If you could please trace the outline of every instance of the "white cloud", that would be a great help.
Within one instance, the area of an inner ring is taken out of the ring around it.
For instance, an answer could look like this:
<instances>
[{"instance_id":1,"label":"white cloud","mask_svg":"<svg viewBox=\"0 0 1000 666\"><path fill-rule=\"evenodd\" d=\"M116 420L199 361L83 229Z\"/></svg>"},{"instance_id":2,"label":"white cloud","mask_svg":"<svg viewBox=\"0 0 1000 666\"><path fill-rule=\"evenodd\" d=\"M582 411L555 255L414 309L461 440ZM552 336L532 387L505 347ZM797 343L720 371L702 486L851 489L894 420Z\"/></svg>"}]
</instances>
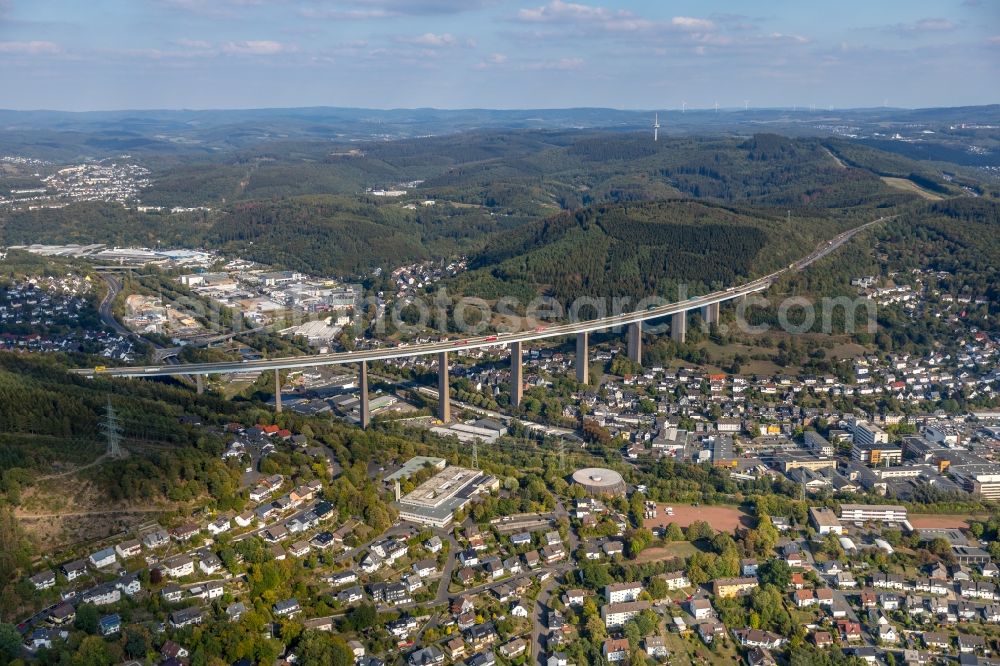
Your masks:
<instances>
[{"instance_id":1,"label":"white cloud","mask_svg":"<svg viewBox=\"0 0 1000 666\"><path fill-rule=\"evenodd\" d=\"M309 8L301 8L298 13L303 17L317 19L354 20L370 20L387 18L397 16L397 12L377 8L367 9L331 9Z\"/></svg>"},{"instance_id":2,"label":"white cloud","mask_svg":"<svg viewBox=\"0 0 1000 666\"><path fill-rule=\"evenodd\" d=\"M438 34L428 32L418 36L410 38L401 38L400 41L417 45L432 47L448 47L456 45L457 41L454 36L448 33Z\"/></svg>"},{"instance_id":3,"label":"white cloud","mask_svg":"<svg viewBox=\"0 0 1000 666\"><path fill-rule=\"evenodd\" d=\"M539 22L593 20L606 20L611 14L608 9L575 3L568 3L561 0L552 0L549 4L535 8L525 8L520 10L517 16L519 20L527 22Z\"/></svg>"},{"instance_id":4,"label":"white cloud","mask_svg":"<svg viewBox=\"0 0 1000 666\"><path fill-rule=\"evenodd\" d=\"M581 31L593 31L600 30L611 33L660 35L664 33L677 32L694 35L717 31L716 23L708 19L684 16L677 16L665 21L652 20L635 14L629 11L559 0L551 0L548 4L532 8L520 9L514 19L519 22L536 24L545 23L574 27Z\"/></svg>"},{"instance_id":5,"label":"white cloud","mask_svg":"<svg viewBox=\"0 0 1000 666\"><path fill-rule=\"evenodd\" d=\"M275 55L290 50L287 46L277 41L265 40L247 40L245 41L229 42L223 46L222 51L229 54L248 55Z\"/></svg>"},{"instance_id":6,"label":"white cloud","mask_svg":"<svg viewBox=\"0 0 1000 666\"><path fill-rule=\"evenodd\" d=\"M309 18L347 20L373 20L406 16L429 16L455 14L480 9L489 4L494 0L347 0L340 2L332 2L333 7L306 7L298 10L298 14ZM179 0L186 2L193 0Z\"/></svg>"},{"instance_id":7,"label":"white cloud","mask_svg":"<svg viewBox=\"0 0 1000 666\"><path fill-rule=\"evenodd\" d=\"M60 52L59 46L51 41L8 41L4 42L0 42L0 53L11 54L37 55L48 54L55 54Z\"/></svg>"},{"instance_id":8,"label":"white cloud","mask_svg":"<svg viewBox=\"0 0 1000 666\"><path fill-rule=\"evenodd\" d=\"M885 31L894 32L899 34L910 35L926 33L933 33L950 32L958 27L951 21L943 18L929 18L907 23L901 23L885 27Z\"/></svg>"},{"instance_id":9,"label":"white cloud","mask_svg":"<svg viewBox=\"0 0 1000 666\"><path fill-rule=\"evenodd\" d=\"M672 17L670 22L673 26L684 29L706 31L715 30L715 24L709 20L682 16Z\"/></svg>"},{"instance_id":10,"label":"white cloud","mask_svg":"<svg viewBox=\"0 0 1000 666\"><path fill-rule=\"evenodd\" d=\"M525 63L520 68L524 70L573 70L578 69L583 66L585 61L580 58L561 58L553 60L542 60Z\"/></svg>"},{"instance_id":11,"label":"white cloud","mask_svg":"<svg viewBox=\"0 0 1000 666\"><path fill-rule=\"evenodd\" d=\"M587 24L598 25L608 30L627 32L652 28L655 24L651 21L636 16L625 10L613 11L607 8L557 0L552 0L549 4L534 8L521 9L516 16L516 20L527 23L544 23Z\"/></svg>"},{"instance_id":12,"label":"white cloud","mask_svg":"<svg viewBox=\"0 0 1000 666\"><path fill-rule=\"evenodd\" d=\"M209 42L202 40L196 40L181 38L174 41L175 44L182 47L193 49L205 50L211 48L211 44Z\"/></svg>"},{"instance_id":13,"label":"white cloud","mask_svg":"<svg viewBox=\"0 0 1000 666\"><path fill-rule=\"evenodd\" d=\"M501 53L496 52L491 53L475 65L475 69L486 69L503 65L508 62L508 55Z\"/></svg>"},{"instance_id":14,"label":"white cloud","mask_svg":"<svg viewBox=\"0 0 1000 666\"><path fill-rule=\"evenodd\" d=\"M807 38L799 35L791 34L786 34L778 32L774 32L769 35L770 38L776 41L786 42L800 44L805 44L811 41Z\"/></svg>"}]
</instances>

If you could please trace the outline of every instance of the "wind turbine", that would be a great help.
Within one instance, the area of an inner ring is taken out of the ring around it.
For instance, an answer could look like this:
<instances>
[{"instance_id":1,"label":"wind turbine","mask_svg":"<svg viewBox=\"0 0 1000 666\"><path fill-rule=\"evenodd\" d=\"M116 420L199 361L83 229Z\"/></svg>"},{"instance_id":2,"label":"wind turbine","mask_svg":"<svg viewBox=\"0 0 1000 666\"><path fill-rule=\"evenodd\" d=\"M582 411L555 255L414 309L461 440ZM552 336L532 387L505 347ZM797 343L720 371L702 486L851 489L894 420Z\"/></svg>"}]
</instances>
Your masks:
<instances>
[{"instance_id":1,"label":"wind turbine","mask_svg":"<svg viewBox=\"0 0 1000 666\"><path fill-rule=\"evenodd\" d=\"M653 127L654 131L654 142L658 141L658 131L660 127L658 120L658 111L654 117L654 123Z\"/></svg>"},{"instance_id":2,"label":"wind turbine","mask_svg":"<svg viewBox=\"0 0 1000 666\"><path fill-rule=\"evenodd\" d=\"M716 100L714 104L715 112L717 113L719 109L719 105L717 101Z\"/></svg>"},{"instance_id":3,"label":"wind turbine","mask_svg":"<svg viewBox=\"0 0 1000 666\"><path fill-rule=\"evenodd\" d=\"M686 109L686 101L682 101L682 114L685 113Z\"/></svg>"},{"instance_id":4,"label":"wind turbine","mask_svg":"<svg viewBox=\"0 0 1000 666\"><path fill-rule=\"evenodd\" d=\"M744 100L745 107L745 111L748 111L748 100Z\"/></svg>"}]
</instances>

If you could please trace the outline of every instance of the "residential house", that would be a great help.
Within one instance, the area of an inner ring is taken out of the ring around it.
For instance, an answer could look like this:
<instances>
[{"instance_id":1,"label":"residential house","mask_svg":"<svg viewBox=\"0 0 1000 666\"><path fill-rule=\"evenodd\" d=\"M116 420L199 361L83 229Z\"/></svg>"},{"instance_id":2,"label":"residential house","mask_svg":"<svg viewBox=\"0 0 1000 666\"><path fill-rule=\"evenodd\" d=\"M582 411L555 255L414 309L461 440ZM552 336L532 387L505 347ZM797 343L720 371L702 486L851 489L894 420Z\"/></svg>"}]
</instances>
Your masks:
<instances>
[{"instance_id":1,"label":"residential house","mask_svg":"<svg viewBox=\"0 0 1000 666\"><path fill-rule=\"evenodd\" d=\"M163 570L166 575L174 578L178 578L194 574L194 559L185 554L175 556L163 561L162 566Z\"/></svg>"},{"instance_id":2,"label":"residential house","mask_svg":"<svg viewBox=\"0 0 1000 666\"><path fill-rule=\"evenodd\" d=\"M607 662L612 663L616 663L624 661L628 657L630 648L628 638L614 639L610 638L605 640L602 646L602 654Z\"/></svg>"},{"instance_id":3,"label":"residential house","mask_svg":"<svg viewBox=\"0 0 1000 666\"><path fill-rule=\"evenodd\" d=\"M119 557L123 560L129 559L137 556L141 554L142 548L141 543L137 540L127 540L127 541L120 543L115 546L115 551Z\"/></svg>"},{"instance_id":4,"label":"residential house","mask_svg":"<svg viewBox=\"0 0 1000 666\"><path fill-rule=\"evenodd\" d=\"M742 578L735 578L717 579L713 581L713 593L720 598L729 598L745 594L758 587L758 581L756 578L744 577Z\"/></svg>"},{"instance_id":5,"label":"residential house","mask_svg":"<svg viewBox=\"0 0 1000 666\"><path fill-rule=\"evenodd\" d=\"M787 639L777 634L767 631L749 628L733 630L733 634L739 646L752 648L757 647L770 649L774 649L778 648L785 643Z\"/></svg>"},{"instance_id":6,"label":"residential house","mask_svg":"<svg viewBox=\"0 0 1000 666\"><path fill-rule=\"evenodd\" d=\"M695 620L704 620L712 617L714 613L712 606L709 600L705 598L692 598L687 603L689 612Z\"/></svg>"},{"instance_id":7,"label":"residential house","mask_svg":"<svg viewBox=\"0 0 1000 666\"><path fill-rule=\"evenodd\" d=\"M644 588L643 583L635 582L620 583L610 584L605 587L605 596L608 603L619 603L633 601L638 599Z\"/></svg>"},{"instance_id":8,"label":"residential house","mask_svg":"<svg viewBox=\"0 0 1000 666\"><path fill-rule=\"evenodd\" d=\"M119 615L115 614L100 617L99 624L99 630L102 636L108 636L117 633L121 630L121 619Z\"/></svg>"},{"instance_id":9,"label":"residential house","mask_svg":"<svg viewBox=\"0 0 1000 666\"><path fill-rule=\"evenodd\" d=\"M301 608L296 598L289 598L291 599L282 600L274 603L272 609L275 614L281 617L292 617L300 612Z\"/></svg>"},{"instance_id":10,"label":"residential house","mask_svg":"<svg viewBox=\"0 0 1000 666\"><path fill-rule=\"evenodd\" d=\"M88 558L90 565L97 569L102 569L114 565L117 561L117 556L114 548L109 547L91 554Z\"/></svg>"},{"instance_id":11,"label":"residential house","mask_svg":"<svg viewBox=\"0 0 1000 666\"><path fill-rule=\"evenodd\" d=\"M56 580L56 575L53 571L50 570L41 572L30 577L29 580L35 588L37 590L41 591L55 586Z\"/></svg>"}]
</instances>

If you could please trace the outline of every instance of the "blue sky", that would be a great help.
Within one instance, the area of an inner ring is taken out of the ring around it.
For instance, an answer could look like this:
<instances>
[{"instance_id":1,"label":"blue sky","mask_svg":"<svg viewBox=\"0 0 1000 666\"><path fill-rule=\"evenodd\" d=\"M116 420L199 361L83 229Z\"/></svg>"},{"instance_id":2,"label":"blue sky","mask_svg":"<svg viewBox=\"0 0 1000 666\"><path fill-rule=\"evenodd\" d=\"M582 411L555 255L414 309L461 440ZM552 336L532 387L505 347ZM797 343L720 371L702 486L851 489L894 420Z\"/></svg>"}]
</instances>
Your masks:
<instances>
[{"instance_id":1,"label":"blue sky","mask_svg":"<svg viewBox=\"0 0 1000 666\"><path fill-rule=\"evenodd\" d=\"M159 108L229 108L306 106L544 108L582 106L648 109L695 108L750 106L949 106L1000 102L1000 3L996 0L768 0L698 0L595 1L537 0L0 0L0 108L77 110Z\"/></svg>"}]
</instances>

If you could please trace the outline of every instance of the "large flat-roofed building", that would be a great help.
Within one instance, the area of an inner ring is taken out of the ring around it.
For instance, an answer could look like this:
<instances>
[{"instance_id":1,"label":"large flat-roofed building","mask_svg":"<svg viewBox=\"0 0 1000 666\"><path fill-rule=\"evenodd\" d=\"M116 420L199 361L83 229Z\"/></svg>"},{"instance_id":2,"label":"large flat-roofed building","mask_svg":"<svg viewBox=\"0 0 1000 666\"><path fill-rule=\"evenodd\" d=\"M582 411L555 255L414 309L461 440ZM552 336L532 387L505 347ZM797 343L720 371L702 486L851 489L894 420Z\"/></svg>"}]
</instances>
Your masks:
<instances>
[{"instance_id":1,"label":"large flat-roofed building","mask_svg":"<svg viewBox=\"0 0 1000 666\"><path fill-rule=\"evenodd\" d=\"M430 430L443 436L455 436L462 442L472 442L477 440L483 443L491 444L507 433L507 427L491 419L480 419L469 423L455 423L448 426L436 426Z\"/></svg>"},{"instance_id":2,"label":"large flat-roofed building","mask_svg":"<svg viewBox=\"0 0 1000 666\"><path fill-rule=\"evenodd\" d=\"M996 500L1000 499L1000 464L985 463L981 464L952 465L947 469L965 491L979 496L985 499Z\"/></svg>"},{"instance_id":3,"label":"large flat-roofed building","mask_svg":"<svg viewBox=\"0 0 1000 666\"><path fill-rule=\"evenodd\" d=\"M601 607L601 614L607 628L620 627L643 612L651 607L650 601L633 601L618 603L609 603Z\"/></svg>"},{"instance_id":4,"label":"large flat-roofed building","mask_svg":"<svg viewBox=\"0 0 1000 666\"><path fill-rule=\"evenodd\" d=\"M817 455L822 456L833 456L835 452L834 445L819 433L814 431L805 431L803 435L804 444Z\"/></svg>"},{"instance_id":5,"label":"large flat-roofed building","mask_svg":"<svg viewBox=\"0 0 1000 666\"><path fill-rule=\"evenodd\" d=\"M409 477L426 466L439 470L445 469L447 462L444 458L425 456L415 456L404 463L401 468L386 476L384 481L391 483L397 480L403 480Z\"/></svg>"},{"instance_id":6,"label":"large flat-roofed building","mask_svg":"<svg viewBox=\"0 0 1000 666\"><path fill-rule=\"evenodd\" d=\"M452 466L439 472L402 498L399 503L399 519L443 529L451 523L455 511L465 507L480 491L496 489L498 482L494 477L484 475L478 470Z\"/></svg>"},{"instance_id":7,"label":"large flat-roofed building","mask_svg":"<svg viewBox=\"0 0 1000 666\"><path fill-rule=\"evenodd\" d=\"M882 443L860 442L855 438L851 451L852 460L873 466L886 465L897 465L901 463L902 459L902 447L886 443Z\"/></svg>"},{"instance_id":8,"label":"large flat-roofed building","mask_svg":"<svg viewBox=\"0 0 1000 666\"><path fill-rule=\"evenodd\" d=\"M949 450L938 443L931 442L920 436L905 436L902 442L902 448L905 459L923 462L930 462L935 456L935 454Z\"/></svg>"},{"instance_id":9,"label":"large flat-roofed building","mask_svg":"<svg viewBox=\"0 0 1000 666\"><path fill-rule=\"evenodd\" d=\"M989 552L979 547L965 546L953 546L952 551L955 561L959 564L971 564L980 565L985 564L991 561L991 556Z\"/></svg>"},{"instance_id":10,"label":"large flat-roofed building","mask_svg":"<svg viewBox=\"0 0 1000 666\"><path fill-rule=\"evenodd\" d=\"M824 507L810 507L809 512L810 519L819 534L823 535L833 533L839 535L843 533L843 527L833 511Z\"/></svg>"},{"instance_id":11,"label":"large flat-roofed building","mask_svg":"<svg viewBox=\"0 0 1000 666\"><path fill-rule=\"evenodd\" d=\"M727 578L717 579L713 581L713 591L716 596L720 598L727 598L734 597L746 594L758 587L759 583L757 578L753 577L741 577L737 578Z\"/></svg>"},{"instance_id":12,"label":"large flat-roofed building","mask_svg":"<svg viewBox=\"0 0 1000 666\"><path fill-rule=\"evenodd\" d=\"M840 521L845 522L869 522L902 523L907 521L907 511L905 507L898 505L874 505L852 504L842 504L840 508Z\"/></svg>"},{"instance_id":13,"label":"large flat-roofed building","mask_svg":"<svg viewBox=\"0 0 1000 666\"><path fill-rule=\"evenodd\" d=\"M837 459L829 457L823 457L807 452L794 451L792 452L779 452L774 457L775 462L779 465L782 471L786 473L795 469L807 469L815 472L820 470L836 468L837 464Z\"/></svg>"},{"instance_id":14,"label":"large flat-roofed building","mask_svg":"<svg viewBox=\"0 0 1000 666\"><path fill-rule=\"evenodd\" d=\"M865 445L888 444L889 438L886 432L877 426L866 421L855 421L853 429L854 439L854 443Z\"/></svg>"}]
</instances>

